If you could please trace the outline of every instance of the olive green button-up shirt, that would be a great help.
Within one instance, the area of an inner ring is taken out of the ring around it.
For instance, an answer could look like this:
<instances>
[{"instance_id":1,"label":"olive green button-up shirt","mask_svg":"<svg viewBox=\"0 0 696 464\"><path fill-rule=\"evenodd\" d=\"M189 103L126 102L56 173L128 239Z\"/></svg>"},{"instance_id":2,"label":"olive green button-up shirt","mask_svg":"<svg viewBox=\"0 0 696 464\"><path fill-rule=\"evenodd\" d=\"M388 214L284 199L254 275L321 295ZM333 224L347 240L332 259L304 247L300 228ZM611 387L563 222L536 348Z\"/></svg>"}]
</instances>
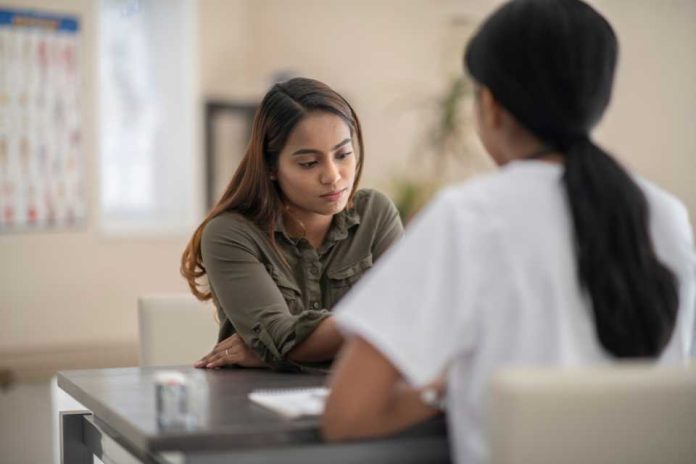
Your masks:
<instances>
[{"instance_id":1,"label":"olive green button-up shirt","mask_svg":"<svg viewBox=\"0 0 696 464\"><path fill-rule=\"evenodd\" d=\"M285 265L272 246L267 234L246 218L236 213L223 213L206 224L201 241L203 263L206 269L210 288L215 298L220 322L219 342L237 332L254 351L269 365L276 368L303 368L286 360L289 351L308 336L322 320L329 316L333 307L395 241L401 237L403 230L396 208L386 196L374 190L364 189L357 192L354 198L354 206L335 215L323 244L316 250L303 238L296 239L287 235L281 223L276 226L275 239L289 266Z\"/></svg>"}]
</instances>

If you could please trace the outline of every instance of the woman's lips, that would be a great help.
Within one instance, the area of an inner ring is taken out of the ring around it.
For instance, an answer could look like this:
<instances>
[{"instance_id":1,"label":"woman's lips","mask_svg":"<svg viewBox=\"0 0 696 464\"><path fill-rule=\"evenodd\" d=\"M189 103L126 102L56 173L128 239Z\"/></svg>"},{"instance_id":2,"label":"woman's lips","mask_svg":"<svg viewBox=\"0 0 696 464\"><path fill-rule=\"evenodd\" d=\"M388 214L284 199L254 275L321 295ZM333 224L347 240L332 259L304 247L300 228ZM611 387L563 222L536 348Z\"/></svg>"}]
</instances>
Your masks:
<instances>
[{"instance_id":1,"label":"woman's lips","mask_svg":"<svg viewBox=\"0 0 696 464\"><path fill-rule=\"evenodd\" d=\"M334 192L326 193L328 194L321 195L321 197L327 200L334 202L339 200L343 194L347 189L348 188L345 188Z\"/></svg>"}]
</instances>

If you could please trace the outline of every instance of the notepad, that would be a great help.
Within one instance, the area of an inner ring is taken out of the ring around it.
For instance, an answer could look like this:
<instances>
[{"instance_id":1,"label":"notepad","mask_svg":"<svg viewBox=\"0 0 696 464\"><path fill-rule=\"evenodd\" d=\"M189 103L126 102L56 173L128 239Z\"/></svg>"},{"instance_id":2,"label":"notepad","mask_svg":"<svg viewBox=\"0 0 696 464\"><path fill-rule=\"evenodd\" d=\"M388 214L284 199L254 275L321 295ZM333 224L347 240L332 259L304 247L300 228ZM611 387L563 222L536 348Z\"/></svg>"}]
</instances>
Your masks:
<instances>
[{"instance_id":1,"label":"notepad","mask_svg":"<svg viewBox=\"0 0 696 464\"><path fill-rule=\"evenodd\" d=\"M329 393L329 389L325 387L314 387L312 388L265 389L252 391L248 396L251 401L264 407L287 418L293 419L305 416L317 416L322 414L326 399Z\"/></svg>"}]
</instances>

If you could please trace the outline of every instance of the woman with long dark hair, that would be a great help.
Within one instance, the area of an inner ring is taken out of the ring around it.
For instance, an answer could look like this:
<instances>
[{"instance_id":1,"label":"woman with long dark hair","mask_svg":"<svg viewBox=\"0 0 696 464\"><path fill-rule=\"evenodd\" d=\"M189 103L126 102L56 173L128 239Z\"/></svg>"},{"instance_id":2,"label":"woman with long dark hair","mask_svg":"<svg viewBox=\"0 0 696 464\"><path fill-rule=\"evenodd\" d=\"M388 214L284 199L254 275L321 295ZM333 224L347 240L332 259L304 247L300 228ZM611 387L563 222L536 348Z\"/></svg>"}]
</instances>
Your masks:
<instances>
[{"instance_id":1,"label":"woman with long dark hair","mask_svg":"<svg viewBox=\"0 0 696 464\"><path fill-rule=\"evenodd\" d=\"M195 232L182 256L181 271L195 296L201 300L214 299L220 323L218 344L195 365L212 368L233 365L297 370L323 366L334 357L343 340L329 311L403 232L396 208L385 196L373 190L357 190L364 159L363 139L358 117L345 99L323 83L305 78L296 78L273 86L264 97L254 119L250 141L245 156L221 198Z\"/></svg>"},{"instance_id":2,"label":"woman with long dark hair","mask_svg":"<svg viewBox=\"0 0 696 464\"><path fill-rule=\"evenodd\" d=\"M476 116L483 145L502 169L445 191L413 222L405 237L337 311L338 326L352 336L338 362L323 422L324 435L330 439L386 434L433 415L444 385L453 452L457 462L478 463L487 458L483 419L487 383L495 370L508 365L560 366L605 363L621 359L642 359L662 363L679 363L689 358L694 334L694 258L692 233L686 210L678 200L647 181L627 172L615 159L592 141L591 132L610 101L618 50L617 39L609 23L590 6L580 0L516 0L505 4L484 22L465 50L465 66L477 84Z\"/></svg>"}]
</instances>

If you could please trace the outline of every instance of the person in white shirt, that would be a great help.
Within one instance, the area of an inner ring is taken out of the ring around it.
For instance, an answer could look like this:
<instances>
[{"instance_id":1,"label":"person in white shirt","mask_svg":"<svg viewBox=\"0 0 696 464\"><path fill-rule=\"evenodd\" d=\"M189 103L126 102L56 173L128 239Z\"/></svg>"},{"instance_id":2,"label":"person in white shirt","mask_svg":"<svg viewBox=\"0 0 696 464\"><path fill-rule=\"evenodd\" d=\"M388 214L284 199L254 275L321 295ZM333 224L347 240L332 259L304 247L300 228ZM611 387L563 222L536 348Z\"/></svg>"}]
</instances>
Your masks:
<instances>
[{"instance_id":1,"label":"person in white shirt","mask_svg":"<svg viewBox=\"0 0 696 464\"><path fill-rule=\"evenodd\" d=\"M590 133L610 101L619 44L609 23L590 6L579 0L515 0L502 6L484 22L467 47L464 64L477 84L476 110L480 139L502 169L443 191L409 227L405 236L336 309L338 326L350 337L336 364L322 424L323 437L332 441L389 434L437 414L436 397L445 390L454 462L472 464L486 462L485 409L487 384L495 370L510 365L568 366L610 363L625 359L646 359L665 364L685 363L693 352L696 261L687 210L677 199L636 175L627 173L618 162L592 141Z\"/></svg>"}]
</instances>

